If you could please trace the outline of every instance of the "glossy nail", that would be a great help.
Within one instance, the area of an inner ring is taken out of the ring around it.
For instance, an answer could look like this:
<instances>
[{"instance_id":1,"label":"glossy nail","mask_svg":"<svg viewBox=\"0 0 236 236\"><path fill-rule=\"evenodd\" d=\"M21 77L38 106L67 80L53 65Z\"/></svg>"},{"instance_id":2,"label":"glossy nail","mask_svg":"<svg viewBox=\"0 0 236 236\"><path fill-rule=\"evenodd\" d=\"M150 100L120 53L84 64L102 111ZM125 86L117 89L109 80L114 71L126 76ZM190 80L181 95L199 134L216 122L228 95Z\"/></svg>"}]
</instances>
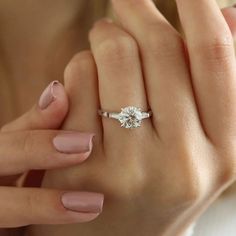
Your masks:
<instances>
[{"instance_id":1,"label":"glossy nail","mask_svg":"<svg viewBox=\"0 0 236 236\"><path fill-rule=\"evenodd\" d=\"M103 208L104 196L104 195L99 193L85 192L68 192L63 194L61 199L64 207L69 210L74 211L81 213L101 213Z\"/></svg>"},{"instance_id":2,"label":"glossy nail","mask_svg":"<svg viewBox=\"0 0 236 236\"><path fill-rule=\"evenodd\" d=\"M43 92L41 96L40 95L39 103L38 103L41 110L43 110L47 108L56 98L57 93L57 89L60 89L61 84L57 81L52 81L54 82L51 82Z\"/></svg>"},{"instance_id":3,"label":"glossy nail","mask_svg":"<svg viewBox=\"0 0 236 236\"><path fill-rule=\"evenodd\" d=\"M56 136L53 140L53 143L55 147L59 152L71 154L82 153L86 153L91 151L92 149L92 140L94 136L93 134L80 133L76 132L68 132L66 133L60 134Z\"/></svg>"}]
</instances>

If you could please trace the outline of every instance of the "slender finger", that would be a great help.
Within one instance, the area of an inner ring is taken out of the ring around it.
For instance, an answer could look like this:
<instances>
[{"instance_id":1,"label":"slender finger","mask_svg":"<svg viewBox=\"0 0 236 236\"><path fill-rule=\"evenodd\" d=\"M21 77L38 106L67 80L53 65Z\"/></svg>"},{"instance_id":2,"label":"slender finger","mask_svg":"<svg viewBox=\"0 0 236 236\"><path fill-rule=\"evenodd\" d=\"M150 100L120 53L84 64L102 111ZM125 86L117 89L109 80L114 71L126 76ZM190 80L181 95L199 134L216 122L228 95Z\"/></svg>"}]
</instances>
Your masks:
<instances>
[{"instance_id":1,"label":"slender finger","mask_svg":"<svg viewBox=\"0 0 236 236\"><path fill-rule=\"evenodd\" d=\"M187 40L187 45L190 57L190 63L194 89L202 122L206 132L210 139L215 142L222 141L227 137L235 135L236 129L235 123L236 109L236 71L233 39L229 28L215 0L201 0L197 1L193 0L176 0L181 21Z\"/></svg>"},{"instance_id":2,"label":"slender finger","mask_svg":"<svg viewBox=\"0 0 236 236\"><path fill-rule=\"evenodd\" d=\"M19 131L17 132L10 132L0 133L0 141L1 145L0 150L0 175L5 176L22 173L29 170L36 169L50 169L74 165L82 162L91 154L93 134L79 133L75 132L51 131Z\"/></svg>"},{"instance_id":3,"label":"slender finger","mask_svg":"<svg viewBox=\"0 0 236 236\"><path fill-rule=\"evenodd\" d=\"M55 129L59 127L62 123L68 111L68 99L64 88L62 84L57 81L52 81L44 91L41 96L39 100L38 104L34 105L32 109L23 115L19 118L6 125L2 127L1 131L5 132L10 131L36 129Z\"/></svg>"},{"instance_id":4,"label":"slender finger","mask_svg":"<svg viewBox=\"0 0 236 236\"><path fill-rule=\"evenodd\" d=\"M100 120L98 116L99 102L97 82L97 74L96 65L92 53L89 51L84 51L75 55L67 66L64 73L65 85L66 90L69 95L70 105L70 110L66 120L62 127L65 129L69 129L78 130L82 132L94 132L97 138L101 132L101 125Z\"/></svg>"},{"instance_id":5,"label":"slender finger","mask_svg":"<svg viewBox=\"0 0 236 236\"><path fill-rule=\"evenodd\" d=\"M92 49L98 69L99 91L101 109L110 112L120 112L122 108L129 106L135 106L147 111L148 107L142 74L142 71L137 44L133 38L119 27L113 23L103 19L96 23L90 34L90 40ZM119 134L125 134L127 130L121 128L119 122L112 120L114 119L103 118L104 138L109 141L112 141L117 138L120 138ZM150 125L148 120L144 120L143 128Z\"/></svg>"},{"instance_id":6,"label":"slender finger","mask_svg":"<svg viewBox=\"0 0 236 236\"><path fill-rule=\"evenodd\" d=\"M183 40L177 32L158 10L151 0L142 0L138 1L132 0L113 0L113 4L115 12L123 28L131 34L137 41L141 52L144 75L146 86L148 101L154 113L153 119L157 132L161 138L173 139L177 140L185 134L189 136L189 127L196 130L201 130L196 107L192 90L190 76L185 53L185 46Z\"/></svg>"},{"instance_id":7,"label":"slender finger","mask_svg":"<svg viewBox=\"0 0 236 236\"><path fill-rule=\"evenodd\" d=\"M19 130L51 129L55 129L60 127L67 113L68 109L68 99L64 88L62 84L61 85L58 81L54 81L49 84L40 97L38 104L34 105L32 109L23 115L19 118L4 126L1 130L3 132L7 132ZM21 178L26 182L40 182L42 178L43 174L42 170L38 171L34 170L29 172L26 178ZM15 180L19 178L19 175L9 177L5 178L1 178L1 185L5 185L14 184L15 186ZM35 177L37 175L38 176L37 181Z\"/></svg>"},{"instance_id":8,"label":"slender finger","mask_svg":"<svg viewBox=\"0 0 236 236\"><path fill-rule=\"evenodd\" d=\"M102 211L104 198L103 194L88 192L69 192L45 189L29 188L20 188L0 187L0 227L3 228L18 227L33 224L65 224L91 221L97 217Z\"/></svg>"}]
</instances>

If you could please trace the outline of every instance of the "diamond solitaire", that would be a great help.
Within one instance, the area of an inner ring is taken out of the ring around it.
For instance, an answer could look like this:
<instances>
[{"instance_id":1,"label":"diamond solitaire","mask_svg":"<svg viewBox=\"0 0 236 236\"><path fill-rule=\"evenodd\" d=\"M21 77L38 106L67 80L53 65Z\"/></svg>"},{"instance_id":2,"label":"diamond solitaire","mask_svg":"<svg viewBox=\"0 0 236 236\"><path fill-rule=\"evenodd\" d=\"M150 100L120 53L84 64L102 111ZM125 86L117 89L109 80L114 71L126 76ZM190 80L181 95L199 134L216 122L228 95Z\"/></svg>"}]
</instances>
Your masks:
<instances>
[{"instance_id":1,"label":"diamond solitaire","mask_svg":"<svg viewBox=\"0 0 236 236\"><path fill-rule=\"evenodd\" d=\"M122 127L129 129L127 128L136 128L141 126L142 118L142 113L140 108L132 107L121 108L121 112L119 116L119 120L121 124L121 128Z\"/></svg>"},{"instance_id":2,"label":"diamond solitaire","mask_svg":"<svg viewBox=\"0 0 236 236\"><path fill-rule=\"evenodd\" d=\"M114 112L108 112L100 110L99 113L100 115L104 117L111 118L118 120L121 124L121 127L123 127L127 129L131 129L140 127L143 119L150 118L152 114L152 112L151 111L147 112L144 112L139 108L133 106L129 106L129 107L122 108L120 113Z\"/></svg>"}]
</instances>

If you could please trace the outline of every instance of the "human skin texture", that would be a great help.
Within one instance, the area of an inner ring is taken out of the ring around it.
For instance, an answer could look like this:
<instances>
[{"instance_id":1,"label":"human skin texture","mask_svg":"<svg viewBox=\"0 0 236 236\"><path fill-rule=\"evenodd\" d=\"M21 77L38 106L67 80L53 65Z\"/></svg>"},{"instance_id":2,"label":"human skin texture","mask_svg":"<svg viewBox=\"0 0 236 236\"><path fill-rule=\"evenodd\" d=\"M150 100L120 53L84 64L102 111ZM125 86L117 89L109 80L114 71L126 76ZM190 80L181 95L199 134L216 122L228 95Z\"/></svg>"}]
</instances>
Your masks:
<instances>
[{"instance_id":1,"label":"human skin texture","mask_svg":"<svg viewBox=\"0 0 236 236\"><path fill-rule=\"evenodd\" d=\"M0 1L0 46L1 50L0 57L0 107L4 107L4 113L1 114L0 121L0 126L18 117L28 110L37 100L41 92L48 83L53 80L58 80L63 82L63 72L66 65L73 55L80 50L85 49L89 47L87 36L88 31L94 21L100 17L112 14L110 9L108 0L92 0L88 1L78 0L42 1L29 0L31 1L18 3L15 1ZM156 0L159 9L175 27L179 28L177 14L174 0ZM219 6L224 7L235 4L234 0L218 0ZM234 24L234 21L230 20Z\"/></svg>"},{"instance_id":2,"label":"human skin texture","mask_svg":"<svg viewBox=\"0 0 236 236\"><path fill-rule=\"evenodd\" d=\"M42 185L46 187L78 189L103 192L105 196L104 211L98 219L85 225L49 226L42 225L29 227L28 235L120 235L181 235L185 230L227 186L235 180L235 145L234 134L236 130L234 123L235 111L235 79L236 73L233 40L230 30L215 1L176 1L185 35L185 42L181 37L168 23L150 1L114 0L114 7L121 27L104 19L96 23L90 33L91 52L83 52L74 57L65 71L65 86L71 98L71 111L62 129L92 131L96 134L94 141L94 148L91 158L79 167L56 171L47 172ZM101 107L106 110L117 110L128 105L136 105L146 110L150 107L154 114L152 119L145 121L140 129L128 130L120 128L118 123L109 119L100 119L96 111Z\"/></svg>"},{"instance_id":3,"label":"human skin texture","mask_svg":"<svg viewBox=\"0 0 236 236\"><path fill-rule=\"evenodd\" d=\"M28 1L19 5L12 1L1 1L0 6L1 13L0 42L1 47L0 62L0 106L4 112L1 113L0 120L0 124L4 124L27 110L31 106L33 102L37 102L38 97L43 88L50 81L54 79L58 79L62 81L64 66L72 55L79 50L88 47L87 38L87 32L93 21L97 18L106 14L107 1L98 1L86 1L88 4L81 4L83 1L70 1L50 1L50 4L44 1L37 2L33 1ZM175 23L175 16L171 1L158 1L158 5L163 12L168 16L172 23ZM225 9L224 15L232 30L234 27L234 15L232 9ZM15 122L12 129L22 129L21 123ZM74 95L69 97L72 101L77 95L76 91ZM76 125L71 125L71 129L77 129ZM222 0L221 6L227 6ZM41 126L41 128L50 128L47 126ZM82 14L86 11L86 17ZM28 120L28 126L32 122ZM53 119L57 124L58 120ZM96 7L96 12L92 8ZM74 115L78 117L80 113ZM59 182L61 177L58 176ZM53 14L54 18L50 18Z\"/></svg>"},{"instance_id":4,"label":"human skin texture","mask_svg":"<svg viewBox=\"0 0 236 236\"><path fill-rule=\"evenodd\" d=\"M83 192L40 188L40 183L36 189L36 179L31 180L31 185L34 181L34 188L24 187L22 183L29 182L24 180L29 170L37 170L41 172L46 169L61 168L79 164L88 158L92 149L92 140L93 134L88 134L76 132L66 132L59 129L68 111L68 99L63 85L56 80L49 84L40 97L39 101L26 113L17 119L1 127L0 134L0 217L0 232L1 236L16 234L22 236L22 228L19 227L41 222L58 224L63 223L86 222L94 219L101 213L104 196L100 193Z\"/></svg>"}]
</instances>

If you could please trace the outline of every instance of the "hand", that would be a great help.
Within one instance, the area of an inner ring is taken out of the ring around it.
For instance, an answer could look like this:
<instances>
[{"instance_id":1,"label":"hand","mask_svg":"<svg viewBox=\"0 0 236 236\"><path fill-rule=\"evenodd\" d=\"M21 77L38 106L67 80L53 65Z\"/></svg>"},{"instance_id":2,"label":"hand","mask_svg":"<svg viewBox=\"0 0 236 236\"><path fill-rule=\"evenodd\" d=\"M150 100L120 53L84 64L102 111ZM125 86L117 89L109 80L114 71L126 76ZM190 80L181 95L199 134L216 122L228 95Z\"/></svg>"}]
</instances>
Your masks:
<instances>
[{"instance_id":1,"label":"hand","mask_svg":"<svg viewBox=\"0 0 236 236\"><path fill-rule=\"evenodd\" d=\"M68 111L68 99L63 86L57 82L52 82L44 92L40 99L39 104L34 106L31 110L18 119L2 127L0 134L0 220L0 228L7 228L24 226L30 224L56 224L82 222L91 220L98 216L98 212L93 211L89 213L88 207L89 201L96 200L100 208L103 196L100 194L72 192L72 193L62 190L56 190L32 188L11 187L16 186L16 182L23 173L33 169L49 169L69 166L78 164L84 161L89 155L91 151L92 135L81 134L74 132L65 132L57 130L52 130L60 127ZM78 211L68 211L68 198L74 197L81 201L82 213ZM95 211L95 203L93 207ZM66 144L66 138L68 139Z\"/></svg>"},{"instance_id":2,"label":"hand","mask_svg":"<svg viewBox=\"0 0 236 236\"><path fill-rule=\"evenodd\" d=\"M235 59L232 35L215 1L177 0L178 8L186 37L186 41L174 30L149 0L113 0L114 8L122 26L102 20L95 25L90 34L90 40L93 53L85 52L78 54L69 65L66 71L66 88L71 97L71 111L65 124L64 128L96 132L95 144L91 158L77 169L76 167L64 170L47 172L43 186L66 187L72 189L102 191L106 195L104 212L97 220L86 225L57 227L49 226L40 226L40 233L46 235L121 235L178 235L227 187L235 180L235 121L236 111L235 100L236 78ZM122 129L115 120L97 117L98 107L110 111L118 111L127 105L134 105L146 110L150 107L154 113L153 118L144 121L141 128L130 130ZM33 235L37 235L38 226L31 228Z\"/></svg>"}]
</instances>

